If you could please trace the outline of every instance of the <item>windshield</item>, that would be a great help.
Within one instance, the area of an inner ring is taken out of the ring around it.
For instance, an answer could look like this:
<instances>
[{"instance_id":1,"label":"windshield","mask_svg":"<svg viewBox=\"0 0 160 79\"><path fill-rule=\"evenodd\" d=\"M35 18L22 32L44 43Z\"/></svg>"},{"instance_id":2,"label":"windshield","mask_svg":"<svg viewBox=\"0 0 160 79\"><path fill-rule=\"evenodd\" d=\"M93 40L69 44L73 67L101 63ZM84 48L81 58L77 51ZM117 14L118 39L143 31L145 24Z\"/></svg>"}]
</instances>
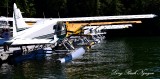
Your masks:
<instances>
[{"instance_id":1,"label":"windshield","mask_svg":"<svg viewBox=\"0 0 160 79\"><path fill-rule=\"evenodd\" d=\"M9 25L7 21L0 21L0 26L4 26Z\"/></svg>"}]
</instances>

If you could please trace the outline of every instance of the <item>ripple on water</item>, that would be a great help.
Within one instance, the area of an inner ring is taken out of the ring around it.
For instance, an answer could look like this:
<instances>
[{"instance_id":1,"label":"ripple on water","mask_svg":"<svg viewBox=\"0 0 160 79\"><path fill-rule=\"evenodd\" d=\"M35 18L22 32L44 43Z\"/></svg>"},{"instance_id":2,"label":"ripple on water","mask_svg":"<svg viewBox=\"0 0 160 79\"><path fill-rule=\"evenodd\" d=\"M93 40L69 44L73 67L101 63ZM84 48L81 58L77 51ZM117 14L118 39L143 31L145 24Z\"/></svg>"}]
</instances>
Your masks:
<instances>
[{"instance_id":1,"label":"ripple on water","mask_svg":"<svg viewBox=\"0 0 160 79\"><path fill-rule=\"evenodd\" d=\"M41 78L60 79L89 79L87 78L94 79L99 79L97 78L107 79L135 79L140 78L144 79L148 78L155 79L159 77L160 69L160 53L159 55L160 49L160 40L158 38L150 37L152 38L146 40L146 37L145 40L142 36L142 38L125 38L107 40L100 44L96 45L93 49L93 51L87 52L86 52L82 58L66 64L55 64L51 57L49 60L35 61L29 61L19 64L15 66L11 66L6 64L3 64L0 69L0 78L11 79L37 79ZM124 76L111 75L113 70L115 70L115 69L119 70L123 72L127 69L139 70L140 69L148 69L148 71L156 73L155 74L155 75L148 76L144 76L142 77L137 75L131 76L130 75Z\"/></svg>"}]
</instances>

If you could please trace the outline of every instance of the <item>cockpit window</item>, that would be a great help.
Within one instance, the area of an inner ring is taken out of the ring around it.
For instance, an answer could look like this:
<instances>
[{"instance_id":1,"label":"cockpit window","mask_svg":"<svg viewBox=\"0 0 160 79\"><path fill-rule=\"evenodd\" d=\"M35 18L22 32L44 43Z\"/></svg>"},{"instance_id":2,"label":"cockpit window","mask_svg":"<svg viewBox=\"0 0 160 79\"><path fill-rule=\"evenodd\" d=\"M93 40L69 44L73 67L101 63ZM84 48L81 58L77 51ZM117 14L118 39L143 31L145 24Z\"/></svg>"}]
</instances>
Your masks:
<instances>
[{"instance_id":1,"label":"cockpit window","mask_svg":"<svg viewBox=\"0 0 160 79\"><path fill-rule=\"evenodd\" d=\"M4 26L8 24L7 21L0 21L0 26Z\"/></svg>"},{"instance_id":2,"label":"cockpit window","mask_svg":"<svg viewBox=\"0 0 160 79\"><path fill-rule=\"evenodd\" d=\"M57 25L54 25L53 28L53 30L56 30Z\"/></svg>"}]
</instances>

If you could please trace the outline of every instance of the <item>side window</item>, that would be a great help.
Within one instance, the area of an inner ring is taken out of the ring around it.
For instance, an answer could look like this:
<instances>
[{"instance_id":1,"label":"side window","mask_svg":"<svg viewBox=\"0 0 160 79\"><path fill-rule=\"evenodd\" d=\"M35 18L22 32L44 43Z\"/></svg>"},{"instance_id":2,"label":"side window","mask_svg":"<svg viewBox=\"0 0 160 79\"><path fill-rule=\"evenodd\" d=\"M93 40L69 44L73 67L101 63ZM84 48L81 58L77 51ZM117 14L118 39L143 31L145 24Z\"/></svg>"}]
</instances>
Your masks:
<instances>
[{"instance_id":1,"label":"side window","mask_svg":"<svg viewBox=\"0 0 160 79\"><path fill-rule=\"evenodd\" d=\"M65 30L66 28L66 24L64 23L62 27L62 30Z\"/></svg>"},{"instance_id":2,"label":"side window","mask_svg":"<svg viewBox=\"0 0 160 79\"><path fill-rule=\"evenodd\" d=\"M57 25L54 25L53 28L53 30L56 30Z\"/></svg>"}]
</instances>

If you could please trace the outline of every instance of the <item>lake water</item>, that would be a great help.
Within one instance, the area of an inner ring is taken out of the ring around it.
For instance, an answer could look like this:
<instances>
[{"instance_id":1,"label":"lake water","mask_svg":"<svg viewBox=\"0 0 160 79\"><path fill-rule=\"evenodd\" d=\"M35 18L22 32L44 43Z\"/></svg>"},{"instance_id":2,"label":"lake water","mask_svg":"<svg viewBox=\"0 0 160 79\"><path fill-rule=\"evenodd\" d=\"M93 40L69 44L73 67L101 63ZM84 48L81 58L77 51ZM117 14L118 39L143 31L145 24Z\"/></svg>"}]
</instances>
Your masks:
<instances>
[{"instance_id":1,"label":"lake water","mask_svg":"<svg viewBox=\"0 0 160 79\"><path fill-rule=\"evenodd\" d=\"M37 60L31 61L27 61L20 64L14 65L16 66L6 64L2 64L0 68L0 79L49 79L100 79L160 79L160 37L127 37L123 38L113 38L107 39L100 44L97 44L90 52L86 52L84 56L80 59L66 64L56 64L50 59Z\"/></svg>"}]
</instances>

